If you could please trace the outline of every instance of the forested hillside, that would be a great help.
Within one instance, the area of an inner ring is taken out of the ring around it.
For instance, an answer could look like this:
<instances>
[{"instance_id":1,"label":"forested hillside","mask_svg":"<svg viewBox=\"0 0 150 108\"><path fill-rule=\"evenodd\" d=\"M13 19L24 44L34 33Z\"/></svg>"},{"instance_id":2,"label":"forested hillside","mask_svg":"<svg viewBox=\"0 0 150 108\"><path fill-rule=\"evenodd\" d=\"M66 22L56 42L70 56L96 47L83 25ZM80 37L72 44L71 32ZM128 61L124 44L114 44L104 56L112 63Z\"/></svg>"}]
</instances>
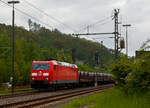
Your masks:
<instances>
[{"instance_id":1,"label":"forested hillside","mask_svg":"<svg viewBox=\"0 0 150 108\"><path fill-rule=\"evenodd\" d=\"M49 60L54 59L59 61L63 61L71 63L77 63L81 71L97 71L101 70L99 68L96 70L94 69L95 65L95 53L97 52L99 55L99 62L103 61L103 66L104 70L106 70L108 66L113 60L113 56L110 52L105 46L101 46L101 48L99 43L94 42L84 39L77 38L70 35L64 34L60 32L60 31L56 29L52 31L43 27L39 27L33 26L29 31L25 29L22 27L15 27L15 79L15 84L18 85L24 85L29 84L30 78L30 70L31 64L33 60ZM3 24L0 24L0 77L0 83L5 82L9 82L10 79L11 67L11 36L12 31L11 26L7 26Z\"/></svg>"}]
</instances>

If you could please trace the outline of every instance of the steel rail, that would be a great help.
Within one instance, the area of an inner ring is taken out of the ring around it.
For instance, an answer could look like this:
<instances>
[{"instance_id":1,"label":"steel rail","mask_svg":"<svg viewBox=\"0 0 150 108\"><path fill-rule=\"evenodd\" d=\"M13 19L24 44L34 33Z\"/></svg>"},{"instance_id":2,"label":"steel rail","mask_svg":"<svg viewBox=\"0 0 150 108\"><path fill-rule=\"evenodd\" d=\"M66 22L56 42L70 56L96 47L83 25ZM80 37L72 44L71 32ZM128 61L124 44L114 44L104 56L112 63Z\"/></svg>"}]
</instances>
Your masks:
<instances>
[{"instance_id":1,"label":"steel rail","mask_svg":"<svg viewBox=\"0 0 150 108\"><path fill-rule=\"evenodd\" d=\"M4 105L0 105L1 108L6 108L7 106L7 108L11 107L12 108L12 107L17 108L28 108L37 106L45 104L59 101L64 99L71 98L77 96L79 96L87 94L93 92L99 91L110 88L114 86L113 84L108 84L110 85L105 85L96 87L92 87L78 90L78 89L76 90L63 93L55 95L44 97L34 99L30 100L22 101L14 103L9 103Z\"/></svg>"}]
</instances>

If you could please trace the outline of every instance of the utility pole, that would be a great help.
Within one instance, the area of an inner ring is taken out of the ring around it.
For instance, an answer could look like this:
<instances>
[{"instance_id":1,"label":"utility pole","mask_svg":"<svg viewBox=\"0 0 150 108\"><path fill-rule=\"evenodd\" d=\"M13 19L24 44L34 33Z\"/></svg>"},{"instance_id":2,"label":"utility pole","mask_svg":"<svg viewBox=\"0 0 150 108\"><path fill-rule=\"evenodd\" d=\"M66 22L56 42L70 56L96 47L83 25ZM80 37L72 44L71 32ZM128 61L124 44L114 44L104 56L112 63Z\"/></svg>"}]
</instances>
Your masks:
<instances>
[{"instance_id":1,"label":"utility pole","mask_svg":"<svg viewBox=\"0 0 150 108\"><path fill-rule=\"evenodd\" d=\"M90 26L88 24L87 29L87 33L89 33L89 30Z\"/></svg>"},{"instance_id":2,"label":"utility pole","mask_svg":"<svg viewBox=\"0 0 150 108\"><path fill-rule=\"evenodd\" d=\"M128 57L128 27L132 26L130 25L132 24L126 24L122 26L126 28L126 54Z\"/></svg>"},{"instance_id":3,"label":"utility pole","mask_svg":"<svg viewBox=\"0 0 150 108\"><path fill-rule=\"evenodd\" d=\"M119 37L118 26L119 22L118 24L118 19L119 9L114 9L114 29L115 27L114 31L115 43L115 60L119 59L118 58L119 52L119 47L118 43Z\"/></svg>"},{"instance_id":4,"label":"utility pole","mask_svg":"<svg viewBox=\"0 0 150 108\"><path fill-rule=\"evenodd\" d=\"M87 33L76 34L72 34L72 35L76 35L77 37L81 35L102 35L115 34L113 35L115 36L110 38L114 38L115 42L115 49L114 47L115 51L115 58L113 59L117 60L118 59L119 51L119 34L118 30L119 32L118 27L119 24L118 19L119 9L114 9L114 19L113 17L114 21L114 32L102 33L89 33L88 28L87 26Z\"/></svg>"},{"instance_id":5,"label":"utility pole","mask_svg":"<svg viewBox=\"0 0 150 108\"><path fill-rule=\"evenodd\" d=\"M13 1L15 0L11 1L8 1L8 4L12 4L13 5L12 16L12 40L11 38L12 43L11 41L12 47L12 66L11 70L12 68L11 73L11 79L10 77L12 85L11 88L12 95L14 92L14 37L15 33L14 28L15 30L14 25L14 20L15 18L14 5L20 2L18 1Z\"/></svg>"}]
</instances>

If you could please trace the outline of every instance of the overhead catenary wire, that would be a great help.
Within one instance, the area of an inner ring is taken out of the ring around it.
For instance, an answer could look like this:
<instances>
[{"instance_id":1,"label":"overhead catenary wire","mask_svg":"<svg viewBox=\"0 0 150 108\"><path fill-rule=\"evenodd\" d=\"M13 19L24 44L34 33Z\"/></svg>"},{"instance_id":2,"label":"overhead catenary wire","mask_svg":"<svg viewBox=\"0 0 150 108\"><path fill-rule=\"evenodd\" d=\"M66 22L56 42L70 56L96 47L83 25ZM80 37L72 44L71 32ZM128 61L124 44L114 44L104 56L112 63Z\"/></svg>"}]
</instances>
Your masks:
<instances>
[{"instance_id":1,"label":"overhead catenary wire","mask_svg":"<svg viewBox=\"0 0 150 108\"><path fill-rule=\"evenodd\" d=\"M74 32L78 31L76 30L70 26L57 19L49 14L48 14L44 11L38 7L32 4L26 0L23 0L29 5L43 14L48 17L52 19L58 23L68 28Z\"/></svg>"},{"instance_id":2,"label":"overhead catenary wire","mask_svg":"<svg viewBox=\"0 0 150 108\"><path fill-rule=\"evenodd\" d=\"M14 7L14 9L23 14L41 23L42 24L43 24L52 29L54 28L50 25L34 17L30 15L25 12L23 12L23 11L19 9ZM1 2L6 5L10 7L12 7L12 6L1 0L0 1Z\"/></svg>"},{"instance_id":3,"label":"overhead catenary wire","mask_svg":"<svg viewBox=\"0 0 150 108\"><path fill-rule=\"evenodd\" d=\"M106 17L105 19L102 19L94 23L89 25L90 26L98 25L100 22L102 25L108 23L103 21L105 21L111 18L112 18L112 16L108 16L110 17Z\"/></svg>"},{"instance_id":4,"label":"overhead catenary wire","mask_svg":"<svg viewBox=\"0 0 150 108\"><path fill-rule=\"evenodd\" d=\"M88 27L91 27L97 25L102 25L106 24L110 22L110 20L108 21L106 21L114 16L112 16L111 14L111 16L104 18L93 23L88 25ZM79 32L83 30L86 30L87 28L87 26L84 27L77 31ZM112 20L113 19L111 19L111 20Z\"/></svg>"},{"instance_id":5,"label":"overhead catenary wire","mask_svg":"<svg viewBox=\"0 0 150 108\"><path fill-rule=\"evenodd\" d=\"M87 29L87 26L78 31L74 29L71 28L73 27L68 26L70 25L65 24L52 16L48 14L34 5L30 3L26 0L24 0L26 3L34 8L48 17L63 25L64 26L69 28L72 29L73 32L79 32L79 31ZM54 28L50 25L42 21L37 18L32 16L21 10L17 8L14 9L21 13L33 19L35 19L35 20L40 22L40 23L45 25L51 28L52 29ZM109 21L106 21L112 17L112 15L110 16L105 18L95 22L96 23L89 24L89 27L96 25L103 25L108 23L111 21L107 22ZM12 6L1 0L0 0L1 2L9 6L9 7L13 7Z\"/></svg>"},{"instance_id":6,"label":"overhead catenary wire","mask_svg":"<svg viewBox=\"0 0 150 108\"><path fill-rule=\"evenodd\" d=\"M105 25L111 22L113 20L110 20L106 22L100 24L100 26ZM98 30L100 28L95 29ZM94 26L93 25L93 27L94 27Z\"/></svg>"}]
</instances>

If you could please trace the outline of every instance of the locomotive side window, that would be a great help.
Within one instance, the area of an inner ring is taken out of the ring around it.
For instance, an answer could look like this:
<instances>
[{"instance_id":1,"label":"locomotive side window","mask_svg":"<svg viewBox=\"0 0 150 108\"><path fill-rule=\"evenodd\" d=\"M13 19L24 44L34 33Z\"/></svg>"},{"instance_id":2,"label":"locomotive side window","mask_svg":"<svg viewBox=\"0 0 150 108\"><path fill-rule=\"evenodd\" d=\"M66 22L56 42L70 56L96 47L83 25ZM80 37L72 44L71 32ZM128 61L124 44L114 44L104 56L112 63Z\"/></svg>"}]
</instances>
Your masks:
<instances>
[{"instance_id":1,"label":"locomotive side window","mask_svg":"<svg viewBox=\"0 0 150 108\"><path fill-rule=\"evenodd\" d=\"M44 63L37 63L33 64L32 70L49 70L50 64Z\"/></svg>"}]
</instances>

